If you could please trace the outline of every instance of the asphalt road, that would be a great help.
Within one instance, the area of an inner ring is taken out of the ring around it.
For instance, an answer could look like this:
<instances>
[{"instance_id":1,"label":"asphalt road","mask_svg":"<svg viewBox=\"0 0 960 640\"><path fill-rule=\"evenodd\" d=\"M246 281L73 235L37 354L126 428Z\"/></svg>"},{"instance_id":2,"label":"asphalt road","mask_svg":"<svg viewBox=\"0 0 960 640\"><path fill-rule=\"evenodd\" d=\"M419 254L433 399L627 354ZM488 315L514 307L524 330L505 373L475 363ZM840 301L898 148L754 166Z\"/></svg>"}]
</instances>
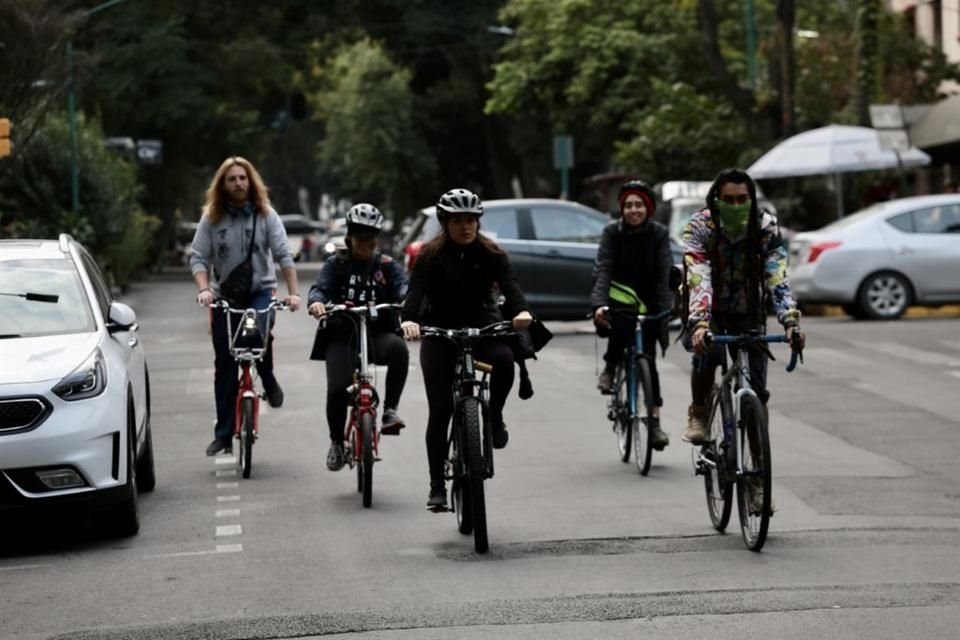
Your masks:
<instances>
[{"instance_id":1,"label":"asphalt road","mask_svg":"<svg viewBox=\"0 0 960 640\"><path fill-rule=\"evenodd\" d=\"M34 523L6 519L0 561L0 638L276 638L344 636L381 639L508 638L742 638L955 638L960 618L960 483L954 464L960 449L960 321L952 317L869 324L841 318L808 319L806 364L793 374L783 372L786 348L770 369L772 439L777 510L762 554L745 550L734 517L726 536L711 530L700 479L692 474L691 447L680 442L688 395L688 356L674 344L662 364L665 427L674 440L645 478L619 460L602 399L594 390L598 346L584 323L554 324L555 338L531 369L536 395L526 402L512 395L505 412L511 435L509 447L497 455L497 476L486 485L491 552L478 558L450 515L424 510L428 484L423 434L427 405L413 345L409 382L400 409L409 426L398 438L383 438L382 460L375 468L373 508L363 509L352 471L327 472L323 364L307 360L314 323L303 311L280 316L277 332L277 373L287 395L283 409L264 409L252 479L238 478L229 457L206 458L203 451L212 436L212 355L204 312L193 303L193 287L186 278L138 284L126 298L137 310L150 367L158 487L141 499L142 532L132 539L106 540L83 518Z\"/></svg>"}]
</instances>

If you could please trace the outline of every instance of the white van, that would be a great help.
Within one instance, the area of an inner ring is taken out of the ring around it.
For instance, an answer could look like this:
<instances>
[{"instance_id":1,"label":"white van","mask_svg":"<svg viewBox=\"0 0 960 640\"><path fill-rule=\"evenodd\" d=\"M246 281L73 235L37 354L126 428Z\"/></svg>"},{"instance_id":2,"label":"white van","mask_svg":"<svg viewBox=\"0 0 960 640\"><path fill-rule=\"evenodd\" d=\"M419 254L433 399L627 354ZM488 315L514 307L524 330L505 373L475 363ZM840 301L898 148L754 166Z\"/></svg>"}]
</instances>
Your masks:
<instances>
[{"instance_id":1,"label":"white van","mask_svg":"<svg viewBox=\"0 0 960 640\"><path fill-rule=\"evenodd\" d=\"M681 243L681 236L684 228L692 215L706 206L706 197L712 183L711 181L668 181L659 184L654 187L658 202L655 219L667 226L670 237L676 241ZM757 191L760 207L772 213L777 214L773 204L767 200L757 184Z\"/></svg>"}]
</instances>

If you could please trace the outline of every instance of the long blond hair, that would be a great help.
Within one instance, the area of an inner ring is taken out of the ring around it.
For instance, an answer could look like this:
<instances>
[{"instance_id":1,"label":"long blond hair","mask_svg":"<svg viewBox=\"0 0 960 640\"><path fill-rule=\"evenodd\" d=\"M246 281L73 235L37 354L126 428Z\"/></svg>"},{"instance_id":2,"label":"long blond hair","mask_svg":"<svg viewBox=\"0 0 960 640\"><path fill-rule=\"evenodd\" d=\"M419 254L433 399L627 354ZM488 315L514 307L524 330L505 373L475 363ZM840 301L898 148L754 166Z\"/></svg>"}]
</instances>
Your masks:
<instances>
[{"instance_id":1,"label":"long blond hair","mask_svg":"<svg viewBox=\"0 0 960 640\"><path fill-rule=\"evenodd\" d=\"M225 175L230 168L237 165L242 166L247 174L249 185L249 198L261 215L267 215L270 208L270 202L267 188L258 172L250 162L243 157L231 156L222 163L214 175L209 186L206 191L204 207L204 215L208 216L210 221L215 224L221 220L225 212L226 201L223 188Z\"/></svg>"}]
</instances>

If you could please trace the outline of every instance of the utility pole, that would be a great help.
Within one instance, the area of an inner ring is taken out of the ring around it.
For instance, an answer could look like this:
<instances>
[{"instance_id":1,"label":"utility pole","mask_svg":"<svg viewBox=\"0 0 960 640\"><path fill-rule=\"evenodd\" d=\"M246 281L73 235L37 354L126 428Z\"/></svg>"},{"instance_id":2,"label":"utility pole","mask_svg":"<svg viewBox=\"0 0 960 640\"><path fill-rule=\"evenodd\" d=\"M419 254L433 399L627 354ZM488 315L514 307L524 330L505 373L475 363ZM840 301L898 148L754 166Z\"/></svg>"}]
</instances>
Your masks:
<instances>
[{"instance_id":1,"label":"utility pole","mask_svg":"<svg viewBox=\"0 0 960 640\"><path fill-rule=\"evenodd\" d=\"M875 70L878 48L878 23L880 8L880 0L858 0L857 15L857 80L856 112L859 125L869 127L870 123L869 106L874 88Z\"/></svg>"},{"instance_id":2,"label":"utility pole","mask_svg":"<svg viewBox=\"0 0 960 640\"><path fill-rule=\"evenodd\" d=\"M72 37L66 41L66 58L68 78L68 90L67 103L70 144L71 180L71 204L73 212L77 212L79 208L79 176L76 107L76 99ZM83 12L81 15L86 18L127 0L109 0L103 3Z\"/></svg>"},{"instance_id":3,"label":"utility pole","mask_svg":"<svg viewBox=\"0 0 960 640\"><path fill-rule=\"evenodd\" d=\"M757 67L756 42L756 32L754 14L754 7L753 0L746 0L744 17L745 25L748 74L750 89L755 91L757 84L757 78L758 74Z\"/></svg>"}]
</instances>

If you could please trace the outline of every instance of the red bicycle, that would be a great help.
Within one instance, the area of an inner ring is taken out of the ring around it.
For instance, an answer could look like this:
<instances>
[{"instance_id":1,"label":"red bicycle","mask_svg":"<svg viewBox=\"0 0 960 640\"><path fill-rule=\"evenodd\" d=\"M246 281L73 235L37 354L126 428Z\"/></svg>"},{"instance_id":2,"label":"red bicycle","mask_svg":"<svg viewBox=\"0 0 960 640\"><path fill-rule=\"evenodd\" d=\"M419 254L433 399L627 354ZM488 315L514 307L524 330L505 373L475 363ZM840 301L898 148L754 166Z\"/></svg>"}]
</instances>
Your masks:
<instances>
[{"instance_id":1,"label":"red bicycle","mask_svg":"<svg viewBox=\"0 0 960 640\"><path fill-rule=\"evenodd\" d=\"M348 447L346 461L349 466L357 469L357 489L362 495L363 506L368 509L372 503L373 469L374 463L380 461L379 452L380 433L377 424L377 412L379 405L379 399L368 364L369 350L367 328L367 319L376 320L380 311L386 309L399 309L402 305L390 303L372 304L357 306L339 304L326 306L327 314L347 313L355 324L359 338L359 363L353 375L353 381L348 390L350 398L350 411L344 432L344 441Z\"/></svg>"},{"instance_id":2,"label":"red bicycle","mask_svg":"<svg viewBox=\"0 0 960 640\"><path fill-rule=\"evenodd\" d=\"M243 309L232 308L226 300L220 299L213 302L211 306L222 309L227 316L228 341L230 354L238 363L240 368L239 383L235 408L234 437L237 441L237 462L244 478L250 478L252 466L252 450L259 433L259 409L260 401L264 396L256 392L250 366L263 358L268 347L264 329L269 322L269 314L275 310L286 310L288 306L274 298L267 307L261 310L251 308ZM231 321L237 319L236 323Z\"/></svg>"}]
</instances>

